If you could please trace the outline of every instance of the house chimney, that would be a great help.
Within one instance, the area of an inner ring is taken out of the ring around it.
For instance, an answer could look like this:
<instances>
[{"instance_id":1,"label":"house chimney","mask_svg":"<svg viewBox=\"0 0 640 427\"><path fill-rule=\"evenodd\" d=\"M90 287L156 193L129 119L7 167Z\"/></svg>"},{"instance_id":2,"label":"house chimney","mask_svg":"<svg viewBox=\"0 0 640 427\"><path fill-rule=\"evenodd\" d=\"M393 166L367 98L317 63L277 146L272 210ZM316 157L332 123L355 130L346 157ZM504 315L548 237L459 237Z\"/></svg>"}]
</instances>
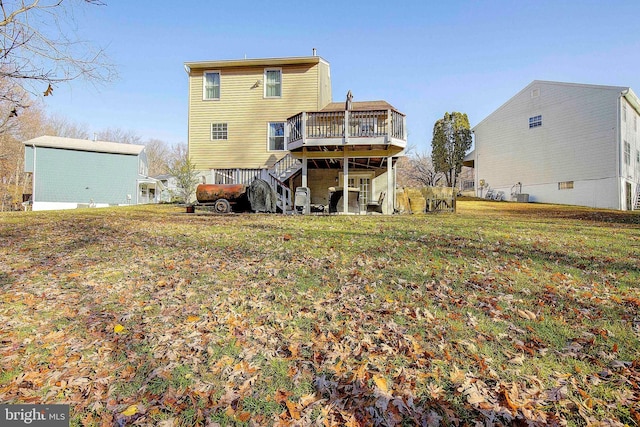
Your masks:
<instances>
[{"instance_id":1,"label":"house chimney","mask_svg":"<svg viewBox=\"0 0 640 427\"><path fill-rule=\"evenodd\" d=\"M317 56L317 53L316 48L312 48L312 56L315 56L313 57Z\"/></svg>"}]
</instances>

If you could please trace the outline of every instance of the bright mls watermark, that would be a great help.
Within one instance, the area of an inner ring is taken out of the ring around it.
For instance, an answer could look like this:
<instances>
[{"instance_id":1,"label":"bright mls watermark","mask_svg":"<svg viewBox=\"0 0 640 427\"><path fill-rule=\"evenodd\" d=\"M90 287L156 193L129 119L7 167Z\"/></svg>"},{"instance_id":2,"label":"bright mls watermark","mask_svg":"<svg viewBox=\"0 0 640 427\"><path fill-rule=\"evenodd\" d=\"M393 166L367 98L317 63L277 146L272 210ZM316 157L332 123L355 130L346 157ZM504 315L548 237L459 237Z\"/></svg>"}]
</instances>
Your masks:
<instances>
[{"instance_id":1,"label":"bright mls watermark","mask_svg":"<svg viewBox=\"0 0 640 427\"><path fill-rule=\"evenodd\" d=\"M69 405L59 404L44 405L26 404L18 404L14 405L8 404L2 404L0 407L0 426L5 427L13 426L60 427L67 427L70 425L69 420Z\"/></svg>"}]
</instances>

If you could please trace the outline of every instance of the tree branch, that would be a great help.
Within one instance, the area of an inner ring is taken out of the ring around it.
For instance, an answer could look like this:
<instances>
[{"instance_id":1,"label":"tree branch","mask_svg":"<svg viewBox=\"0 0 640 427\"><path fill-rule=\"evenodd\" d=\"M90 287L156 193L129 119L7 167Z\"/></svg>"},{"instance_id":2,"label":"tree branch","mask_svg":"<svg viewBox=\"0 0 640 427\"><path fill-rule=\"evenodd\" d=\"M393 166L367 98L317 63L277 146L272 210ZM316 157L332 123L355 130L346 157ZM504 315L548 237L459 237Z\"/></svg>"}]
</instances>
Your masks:
<instances>
[{"instance_id":1,"label":"tree branch","mask_svg":"<svg viewBox=\"0 0 640 427\"><path fill-rule=\"evenodd\" d=\"M27 2L12 2L0 1L0 77L6 84L0 86L0 100L11 101L14 97L10 94L14 87L19 87L32 94L42 94L47 88L56 86L61 83L81 79L95 83L112 81L116 74L115 67L109 62L103 49L94 47L89 43L75 37L70 37L72 21L64 9L74 7L66 0L31 0ZM82 4L99 6L106 4L101 0L81 0Z\"/></svg>"}]
</instances>

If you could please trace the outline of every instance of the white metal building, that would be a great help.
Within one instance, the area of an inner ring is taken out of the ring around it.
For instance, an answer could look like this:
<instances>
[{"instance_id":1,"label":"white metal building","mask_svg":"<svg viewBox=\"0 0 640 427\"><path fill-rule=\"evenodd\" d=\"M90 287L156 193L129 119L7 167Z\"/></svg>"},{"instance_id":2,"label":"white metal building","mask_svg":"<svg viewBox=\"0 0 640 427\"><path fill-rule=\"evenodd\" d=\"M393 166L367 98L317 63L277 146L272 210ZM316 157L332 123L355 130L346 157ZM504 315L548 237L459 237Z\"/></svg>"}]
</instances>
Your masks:
<instances>
[{"instance_id":1,"label":"white metal building","mask_svg":"<svg viewBox=\"0 0 640 427\"><path fill-rule=\"evenodd\" d=\"M475 149L470 157L475 168L476 194L481 197L489 190L502 191L506 200L515 200L517 193L528 194L531 202L555 203L622 210L640 209L640 100L629 87L593 85L542 81L534 81L527 86L472 129L475 139Z\"/></svg>"}]
</instances>

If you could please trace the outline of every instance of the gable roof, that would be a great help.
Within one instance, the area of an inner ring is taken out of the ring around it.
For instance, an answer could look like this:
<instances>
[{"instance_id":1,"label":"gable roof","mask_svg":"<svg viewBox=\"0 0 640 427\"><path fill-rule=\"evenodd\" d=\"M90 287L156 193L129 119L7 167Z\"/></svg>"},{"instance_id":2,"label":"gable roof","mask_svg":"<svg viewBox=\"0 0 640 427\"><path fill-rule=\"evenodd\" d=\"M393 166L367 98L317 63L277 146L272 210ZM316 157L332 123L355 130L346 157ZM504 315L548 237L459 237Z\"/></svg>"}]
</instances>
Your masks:
<instances>
[{"instance_id":1,"label":"gable roof","mask_svg":"<svg viewBox=\"0 0 640 427\"><path fill-rule=\"evenodd\" d=\"M90 140L50 136L46 135L22 142L26 146L31 146L53 148L81 151L93 152L110 153L133 155L138 155L144 150L145 146L141 145L129 144L101 141L94 141Z\"/></svg>"},{"instance_id":2,"label":"gable roof","mask_svg":"<svg viewBox=\"0 0 640 427\"><path fill-rule=\"evenodd\" d=\"M472 128L472 133L479 126L499 111L503 109L520 95L529 91L532 86L543 84L544 85L554 85L575 87L599 89L617 91L631 103L640 114L640 109L638 109L638 99L633 92L630 87L586 84L562 82L538 80L534 80L486 117Z\"/></svg>"}]
</instances>

